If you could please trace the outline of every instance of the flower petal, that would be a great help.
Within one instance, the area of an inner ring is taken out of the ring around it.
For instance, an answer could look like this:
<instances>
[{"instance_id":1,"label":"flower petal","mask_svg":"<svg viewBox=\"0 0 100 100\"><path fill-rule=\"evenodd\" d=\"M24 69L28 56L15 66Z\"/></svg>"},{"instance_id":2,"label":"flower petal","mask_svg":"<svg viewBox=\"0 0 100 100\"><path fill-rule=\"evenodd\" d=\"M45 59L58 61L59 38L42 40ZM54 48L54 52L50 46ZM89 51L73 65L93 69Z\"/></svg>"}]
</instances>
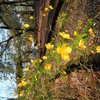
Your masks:
<instances>
[{"instance_id":1,"label":"flower petal","mask_svg":"<svg viewBox=\"0 0 100 100\"><path fill-rule=\"evenodd\" d=\"M100 46L96 46L98 47L96 49L99 54L100 52Z\"/></svg>"}]
</instances>

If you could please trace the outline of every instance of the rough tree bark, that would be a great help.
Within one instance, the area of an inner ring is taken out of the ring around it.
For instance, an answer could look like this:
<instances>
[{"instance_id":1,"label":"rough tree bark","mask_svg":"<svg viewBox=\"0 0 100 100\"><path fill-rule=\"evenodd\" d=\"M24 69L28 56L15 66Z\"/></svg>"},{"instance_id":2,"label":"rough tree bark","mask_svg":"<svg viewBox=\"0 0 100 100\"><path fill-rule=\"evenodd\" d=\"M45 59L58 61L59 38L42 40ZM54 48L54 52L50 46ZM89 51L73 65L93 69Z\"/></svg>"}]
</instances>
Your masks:
<instances>
[{"instance_id":1,"label":"rough tree bark","mask_svg":"<svg viewBox=\"0 0 100 100\"><path fill-rule=\"evenodd\" d=\"M43 54L44 56L45 50L45 44L48 40L49 36L48 38L49 34L49 28L51 24L52 26L53 21L52 23L53 19L53 15L56 9L57 5L59 1L60 0L51 1L53 0L41 0L33 2L35 3L35 11L34 9L35 13L36 21L35 20L36 24L36 37L37 43L39 50L38 54L38 58L42 56ZM44 9L49 7L49 5L52 5L54 9L54 10L50 12L48 14L47 13L45 17L42 16L44 12Z\"/></svg>"}]
</instances>

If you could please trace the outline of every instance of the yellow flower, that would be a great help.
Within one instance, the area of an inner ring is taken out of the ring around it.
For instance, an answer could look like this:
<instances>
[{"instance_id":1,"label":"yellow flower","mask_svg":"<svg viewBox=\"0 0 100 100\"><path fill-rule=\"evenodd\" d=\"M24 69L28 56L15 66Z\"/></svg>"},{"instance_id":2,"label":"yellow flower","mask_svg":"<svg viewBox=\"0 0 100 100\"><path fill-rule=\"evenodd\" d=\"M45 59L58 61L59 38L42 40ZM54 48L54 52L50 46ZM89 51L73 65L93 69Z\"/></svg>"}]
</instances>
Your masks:
<instances>
[{"instance_id":1,"label":"yellow flower","mask_svg":"<svg viewBox=\"0 0 100 100\"><path fill-rule=\"evenodd\" d=\"M66 34L68 31L69 30L65 30Z\"/></svg>"},{"instance_id":2,"label":"yellow flower","mask_svg":"<svg viewBox=\"0 0 100 100\"><path fill-rule=\"evenodd\" d=\"M68 47L67 46L65 50L66 52L66 53L70 54L72 50L69 46Z\"/></svg>"},{"instance_id":3,"label":"yellow flower","mask_svg":"<svg viewBox=\"0 0 100 100\"><path fill-rule=\"evenodd\" d=\"M42 61L40 58L39 60L40 64Z\"/></svg>"},{"instance_id":4,"label":"yellow flower","mask_svg":"<svg viewBox=\"0 0 100 100\"><path fill-rule=\"evenodd\" d=\"M46 16L43 12L43 17L45 17Z\"/></svg>"},{"instance_id":5,"label":"yellow flower","mask_svg":"<svg viewBox=\"0 0 100 100\"><path fill-rule=\"evenodd\" d=\"M37 81L37 76L35 76L35 81Z\"/></svg>"},{"instance_id":6,"label":"yellow flower","mask_svg":"<svg viewBox=\"0 0 100 100\"><path fill-rule=\"evenodd\" d=\"M79 46L83 45L84 43L83 39L82 38L79 42Z\"/></svg>"},{"instance_id":7,"label":"yellow flower","mask_svg":"<svg viewBox=\"0 0 100 100\"><path fill-rule=\"evenodd\" d=\"M36 64L37 60L37 59L34 60Z\"/></svg>"},{"instance_id":8,"label":"yellow flower","mask_svg":"<svg viewBox=\"0 0 100 100\"><path fill-rule=\"evenodd\" d=\"M26 72L29 71L29 68L27 67L25 68Z\"/></svg>"},{"instance_id":9,"label":"yellow flower","mask_svg":"<svg viewBox=\"0 0 100 100\"><path fill-rule=\"evenodd\" d=\"M47 58L47 56L43 56L42 59L46 60Z\"/></svg>"},{"instance_id":10,"label":"yellow flower","mask_svg":"<svg viewBox=\"0 0 100 100\"><path fill-rule=\"evenodd\" d=\"M67 72L63 71L63 74L66 75L66 73Z\"/></svg>"},{"instance_id":11,"label":"yellow flower","mask_svg":"<svg viewBox=\"0 0 100 100\"><path fill-rule=\"evenodd\" d=\"M33 16L30 16L31 21L33 18Z\"/></svg>"},{"instance_id":12,"label":"yellow flower","mask_svg":"<svg viewBox=\"0 0 100 100\"><path fill-rule=\"evenodd\" d=\"M20 94L17 96L22 96L24 94L24 90L20 90Z\"/></svg>"},{"instance_id":13,"label":"yellow flower","mask_svg":"<svg viewBox=\"0 0 100 100\"><path fill-rule=\"evenodd\" d=\"M65 34L65 32L63 32L61 33L60 31L59 35L64 38L67 39L73 39L69 37L71 36L69 34Z\"/></svg>"},{"instance_id":14,"label":"yellow flower","mask_svg":"<svg viewBox=\"0 0 100 100\"><path fill-rule=\"evenodd\" d=\"M52 10L53 10L53 8L50 4L49 9Z\"/></svg>"},{"instance_id":15,"label":"yellow flower","mask_svg":"<svg viewBox=\"0 0 100 100\"><path fill-rule=\"evenodd\" d=\"M46 7L44 11L45 13L49 12L49 9L47 8Z\"/></svg>"},{"instance_id":16,"label":"yellow flower","mask_svg":"<svg viewBox=\"0 0 100 100\"><path fill-rule=\"evenodd\" d=\"M64 33L63 38L70 39L70 35L69 34L65 34Z\"/></svg>"},{"instance_id":17,"label":"yellow flower","mask_svg":"<svg viewBox=\"0 0 100 100\"><path fill-rule=\"evenodd\" d=\"M67 60L70 61L70 57L69 54L70 54L72 50L69 46L67 47L66 48L66 44L63 44L61 48L59 46L57 49L58 54L60 54L63 60Z\"/></svg>"},{"instance_id":18,"label":"yellow flower","mask_svg":"<svg viewBox=\"0 0 100 100\"><path fill-rule=\"evenodd\" d=\"M24 23L24 28L28 28L29 26L30 25L26 23L25 25Z\"/></svg>"},{"instance_id":19,"label":"yellow flower","mask_svg":"<svg viewBox=\"0 0 100 100\"><path fill-rule=\"evenodd\" d=\"M54 38L51 39L54 40Z\"/></svg>"},{"instance_id":20,"label":"yellow flower","mask_svg":"<svg viewBox=\"0 0 100 100\"><path fill-rule=\"evenodd\" d=\"M80 47L83 51L86 47L85 45L81 45Z\"/></svg>"},{"instance_id":21,"label":"yellow flower","mask_svg":"<svg viewBox=\"0 0 100 100\"><path fill-rule=\"evenodd\" d=\"M22 81L16 86L21 87L26 85L26 82L22 80Z\"/></svg>"},{"instance_id":22,"label":"yellow flower","mask_svg":"<svg viewBox=\"0 0 100 100\"><path fill-rule=\"evenodd\" d=\"M49 50L53 50L54 45L52 45L49 43L44 45L47 46L45 47Z\"/></svg>"},{"instance_id":23,"label":"yellow flower","mask_svg":"<svg viewBox=\"0 0 100 100\"><path fill-rule=\"evenodd\" d=\"M29 39L32 43L33 39L33 37L34 36L30 35Z\"/></svg>"},{"instance_id":24,"label":"yellow flower","mask_svg":"<svg viewBox=\"0 0 100 100\"><path fill-rule=\"evenodd\" d=\"M61 32L58 34L62 37L63 37L63 33Z\"/></svg>"},{"instance_id":25,"label":"yellow flower","mask_svg":"<svg viewBox=\"0 0 100 100\"><path fill-rule=\"evenodd\" d=\"M22 86L25 86L26 84L26 83L23 79L21 82Z\"/></svg>"},{"instance_id":26,"label":"yellow flower","mask_svg":"<svg viewBox=\"0 0 100 100\"><path fill-rule=\"evenodd\" d=\"M51 69L51 65L50 64L46 64L45 66L45 70L50 70Z\"/></svg>"},{"instance_id":27,"label":"yellow flower","mask_svg":"<svg viewBox=\"0 0 100 100\"><path fill-rule=\"evenodd\" d=\"M69 54L69 52L70 54L72 49L68 46L67 48L66 45L67 44L63 44L61 48L59 46L57 49L58 54L62 54L63 51Z\"/></svg>"},{"instance_id":28,"label":"yellow flower","mask_svg":"<svg viewBox=\"0 0 100 100\"><path fill-rule=\"evenodd\" d=\"M31 60L32 66L33 64L34 66L37 61L37 59L33 60L31 58Z\"/></svg>"},{"instance_id":29,"label":"yellow flower","mask_svg":"<svg viewBox=\"0 0 100 100\"><path fill-rule=\"evenodd\" d=\"M70 57L69 54L63 54L62 52L61 56L64 61L66 61L64 60L70 61Z\"/></svg>"},{"instance_id":30,"label":"yellow flower","mask_svg":"<svg viewBox=\"0 0 100 100\"><path fill-rule=\"evenodd\" d=\"M100 52L100 46L96 46L98 47L96 49L99 54Z\"/></svg>"},{"instance_id":31,"label":"yellow flower","mask_svg":"<svg viewBox=\"0 0 100 100\"><path fill-rule=\"evenodd\" d=\"M91 27L88 31L91 36L94 37L95 37L95 33L94 35L93 31Z\"/></svg>"},{"instance_id":32,"label":"yellow flower","mask_svg":"<svg viewBox=\"0 0 100 100\"><path fill-rule=\"evenodd\" d=\"M79 42L79 46L83 51L86 47L86 45L85 47L84 42L82 38Z\"/></svg>"},{"instance_id":33,"label":"yellow flower","mask_svg":"<svg viewBox=\"0 0 100 100\"><path fill-rule=\"evenodd\" d=\"M22 83L20 83L16 86L21 87L22 87Z\"/></svg>"},{"instance_id":34,"label":"yellow flower","mask_svg":"<svg viewBox=\"0 0 100 100\"><path fill-rule=\"evenodd\" d=\"M94 53L94 51L91 51L91 53Z\"/></svg>"},{"instance_id":35,"label":"yellow flower","mask_svg":"<svg viewBox=\"0 0 100 100\"><path fill-rule=\"evenodd\" d=\"M75 30L74 32L74 36L77 36L77 32Z\"/></svg>"},{"instance_id":36,"label":"yellow flower","mask_svg":"<svg viewBox=\"0 0 100 100\"><path fill-rule=\"evenodd\" d=\"M34 63L34 60L31 59L31 63Z\"/></svg>"}]
</instances>

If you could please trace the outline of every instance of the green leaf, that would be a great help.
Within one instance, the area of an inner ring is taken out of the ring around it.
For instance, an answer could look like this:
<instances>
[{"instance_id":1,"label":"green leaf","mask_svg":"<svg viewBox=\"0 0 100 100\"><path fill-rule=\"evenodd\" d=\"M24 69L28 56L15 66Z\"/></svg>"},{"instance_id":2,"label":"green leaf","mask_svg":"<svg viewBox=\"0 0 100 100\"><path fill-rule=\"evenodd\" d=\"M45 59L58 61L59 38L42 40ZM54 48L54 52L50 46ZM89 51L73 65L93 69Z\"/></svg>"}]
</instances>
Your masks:
<instances>
[{"instance_id":1,"label":"green leaf","mask_svg":"<svg viewBox=\"0 0 100 100\"><path fill-rule=\"evenodd\" d=\"M61 43L57 43L57 45L56 43L57 47L61 47Z\"/></svg>"},{"instance_id":2,"label":"green leaf","mask_svg":"<svg viewBox=\"0 0 100 100\"><path fill-rule=\"evenodd\" d=\"M57 22L60 23L61 21L59 17L58 16Z\"/></svg>"},{"instance_id":3,"label":"green leaf","mask_svg":"<svg viewBox=\"0 0 100 100\"><path fill-rule=\"evenodd\" d=\"M78 41L84 36L82 34L78 34L76 38L77 42Z\"/></svg>"},{"instance_id":4,"label":"green leaf","mask_svg":"<svg viewBox=\"0 0 100 100\"><path fill-rule=\"evenodd\" d=\"M70 0L66 0L66 3L70 2L68 1Z\"/></svg>"},{"instance_id":5,"label":"green leaf","mask_svg":"<svg viewBox=\"0 0 100 100\"><path fill-rule=\"evenodd\" d=\"M60 60L60 55L57 54L56 64L57 63L58 64Z\"/></svg>"},{"instance_id":6,"label":"green leaf","mask_svg":"<svg viewBox=\"0 0 100 100\"><path fill-rule=\"evenodd\" d=\"M84 33L82 36L83 38L87 37L87 33Z\"/></svg>"},{"instance_id":7,"label":"green leaf","mask_svg":"<svg viewBox=\"0 0 100 100\"><path fill-rule=\"evenodd\" d=\"M35 78L33 75L32 82L32 83L34 87L34 82Z\"/></svg>"},{"instance_id":8,"label":"green leaf","mask_svg":"<svg viewBox=\"0 0 100 100\"><path fill-rule=\"evenodd\" d=\"M85 42L87 43L89 39L87 38L85 38L84 41Z\"/></svg>"},{"instance_id":9,"label":"green leaf","mask_svg":"<svg viewBox=\"0 0 100 100\"><path fill-rule=\"evenodd\" d=\"M62 17L65 18L66 17L66 13L62 12Z\"/></svg>"},{"instance_id":10,"label":"green leaf","mask_svg":"<svg viewBox=\"0 0 100 100\"><path fill-rule=\"evenodd\" d=\"M50 99L51 97L51 92L50 94L49 90L47 90L47 95Z\"/></svg>"}]
</instances>

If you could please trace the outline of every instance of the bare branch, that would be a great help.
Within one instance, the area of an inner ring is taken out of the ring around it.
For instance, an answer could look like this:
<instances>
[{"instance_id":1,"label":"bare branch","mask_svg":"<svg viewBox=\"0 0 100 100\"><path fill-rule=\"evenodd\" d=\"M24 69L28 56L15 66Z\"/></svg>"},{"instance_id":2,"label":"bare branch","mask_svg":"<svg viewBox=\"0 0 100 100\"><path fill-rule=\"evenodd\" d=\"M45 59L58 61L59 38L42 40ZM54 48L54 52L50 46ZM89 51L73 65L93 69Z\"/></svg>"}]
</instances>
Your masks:
<instances>
[{"instance_id":1,"label":"bare branch","mask_svg":"<svg viewBox=\"0 0 100 100\"><path fill-rule=\"evenodd\" d=\"M3 43L7 42L5 48L4 49L0 54L1 56L5 50L6 50L9 45L10 40L14 38L13 37L12 35L11 37L4 41L0 42L0 45ZM22 33L21 31L18 35L17 33L16 36L20 36Z\"/></svg>"},{"instance_id":2,"label":"bare branch","mask_svg":"<svg viewBox=\"0 0 100 100\"><path fill-rule=\"evenodd\" d=\"M20 13L21 14L33 14L34 11L19 11L11 10L14 12L18 14Z\"/></svg>"},{"instance_id":3,"label":"bare branch","mask_svg":"<svg viewBox=\"0 0 100 100\"><path fill-rule=\"evenodd\" d=\"M4 24L5 25L9 28L9 26L3 19L1 15L0 18L1 20Z\"/></svg>"},{"instance_id":4,"label":"bare branch","mask_svg":"<svg viewBox=\"0 0 100 100\"><path fill-rule=\"evenodd\" d=\"M13 37L12 35L11 37L4 41L0 42L0 45L5 42L9 42ZM18 35L17 33L16 36L20 36L22 33L21 31Z\"/></svg>"},{"instance_id":5,"label":"bare branch","mask_svg":"<svg viewBox=\"0 0 100 100\"><path fill-rule=\"evenodd\" d=\"M18 30L24 30L20 28L16 28L10 27L12 28L8 27L2 26L0 28L5 29L9 29L7 30L11 29ZM28 28L26 31L26 32L29 31L35 31L35 28Z\"/></svg>"}]
</instances>

